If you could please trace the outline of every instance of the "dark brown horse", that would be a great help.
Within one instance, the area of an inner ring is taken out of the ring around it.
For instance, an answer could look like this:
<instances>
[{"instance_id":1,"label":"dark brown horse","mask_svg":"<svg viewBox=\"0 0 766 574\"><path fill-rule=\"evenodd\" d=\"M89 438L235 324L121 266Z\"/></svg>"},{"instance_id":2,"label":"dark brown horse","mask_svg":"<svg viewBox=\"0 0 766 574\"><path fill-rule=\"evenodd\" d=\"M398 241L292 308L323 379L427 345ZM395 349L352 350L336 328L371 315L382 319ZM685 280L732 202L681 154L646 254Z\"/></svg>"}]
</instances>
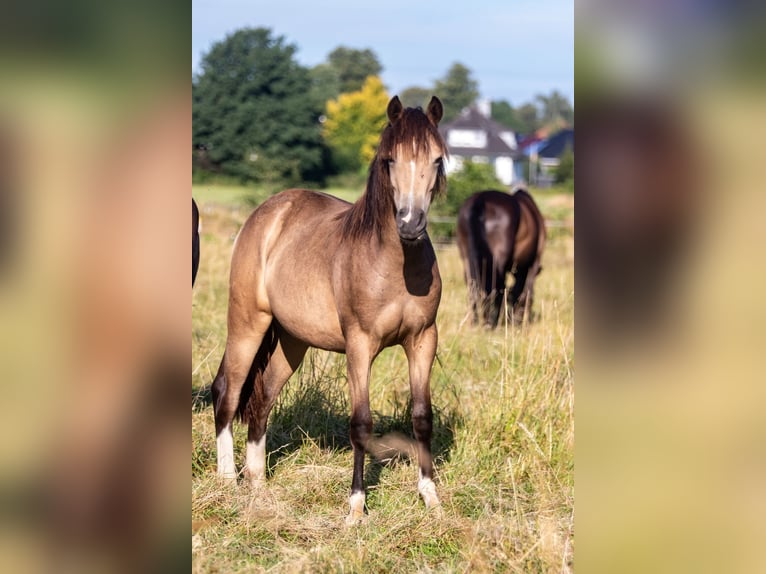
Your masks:
<instances>
[{"instance_id":1,"label":"dark brown horse","mask_svg":"<svg viewBox=\"0 0 766 574\"><path fill-rule=\"evenodd\" d=\"M192 285L194 285L199 264L200 254L199 225L199 213L198 208L194 200L192 198Z\"/></svg>"},{"instance_id":2,"label":"dark brown horse","mask_svg":"<svg viewBox=\"0 0 766 574\"><path fill-rule=\"evenodd\" d=\"M441 281L434 250L426 232L427 214L432 198L443 190L446 181L442 160L448 151L437 127L442 115L442 103L434 96L425 110L404 108L397 96L387 104L388 121L369 169L366 191L354 205L325 194L299 189L285 191L266 200L246 221L235 243L231 266L227 340L224 356L212 388L216 426L219 476L232 480L236 478L231 425L238 412L249 425L245 469L253 485L265 479L265 434L268 415L283 385L300 364L309 346L346 354L352 408L350 426L354 463L348 524L363 517L365 502L363 475L366 447L370 446L372 423L368 393L371 364L383 348L401 344L408 359L412 406L412 419L419 461L418 489L428 508L440 505L434 485L431 449L432 415L429 380L437 344L436 315L441 296ZM248 376L253 384L252 393L241 393Z\"/></svg>"},{"instance_id":3,"label":"dark brown horse","mask_svg":"<svg viewBox=\"0 0 766 574\"><path fill-rule=\"evenodd\" d=\"M492 190L478 192L467 199L460 208L458 217L457 238L475 324L481 321L489 327L496 327L504 304L511 313L511 319L517 323L522 322L525 316L530 316L533 299L534 282L541 269L541 258L546 238L544 220L532 197L523 189L517 188L513 194ZM510 291L506 291L506 276L509 272L515 277L514 284Z\"/></svg>"}]
</instances>

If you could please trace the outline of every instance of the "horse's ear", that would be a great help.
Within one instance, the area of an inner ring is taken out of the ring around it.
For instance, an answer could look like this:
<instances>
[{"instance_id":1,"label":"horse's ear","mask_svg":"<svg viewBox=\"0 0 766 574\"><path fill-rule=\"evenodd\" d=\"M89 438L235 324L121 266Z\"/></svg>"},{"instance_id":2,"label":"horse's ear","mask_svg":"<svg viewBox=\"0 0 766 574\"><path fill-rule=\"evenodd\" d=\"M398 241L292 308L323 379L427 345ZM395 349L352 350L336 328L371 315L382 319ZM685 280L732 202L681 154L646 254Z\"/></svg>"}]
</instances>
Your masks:
<instances>
[{"instance_id":1,"label":"horse's ear","mask_svg":"<svg viewBox=\"0 0 766 574\"><path fill-rule=\"evenodd\" d=\"M439 98L433 95L427 107L427 116L434 125L438 125L439 121L442 119L443 113L443 106Z\"/></svg>"},{"instance_id":2,"label":"horse's ear","mask_svg":"<svg viewBox=\"0 0 766 574\"><path fill-rule=\"evenodd\" d=\"M387 115L390 123L392 124L399 120L401 116L403 111L403 107L401 102L396 94L390 101L387 108Z\"/></svg>"}]
</instances>

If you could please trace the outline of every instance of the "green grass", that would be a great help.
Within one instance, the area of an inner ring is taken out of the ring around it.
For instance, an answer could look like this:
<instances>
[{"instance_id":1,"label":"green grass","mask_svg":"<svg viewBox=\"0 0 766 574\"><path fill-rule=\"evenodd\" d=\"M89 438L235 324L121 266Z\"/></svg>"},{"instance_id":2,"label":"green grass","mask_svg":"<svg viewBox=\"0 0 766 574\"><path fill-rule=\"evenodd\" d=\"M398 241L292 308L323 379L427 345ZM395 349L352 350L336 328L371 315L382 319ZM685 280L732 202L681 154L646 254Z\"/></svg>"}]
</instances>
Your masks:
<instances>
[{"instance_id":1,"label":"green grass","mask_svg":"<svg viewBox=\"0 0 766 574\"><path fill-rule=\"evenodd\" d=\"M225 185L224 184L194 184L192 187L192 195L199 204L204 203L213 203L218 205L235 206L254 200L262 200L263 192L258 187L231 184Z\"/></svg>"},{"instance_id":2,"label":"green grass","mask_svg":"<svg viewBox=\"0 0 766 574\"><path fill-rule=\"evenodd\" d=\"M543 259L544 271L538 279L535 306L541 319L522 328L500 328L490 333L467 322L467 296L456 246L450 244L437 250L444 288L438 319L440 342L432 377L436 482L445 513L440 519L428 513L417 496L417 465L405 460L386 465L368 461L366 472L369 515L361 526L344 528L353 461L348 438L349 405L343 356L312 350L286 386L271 415L267 437L269 471L266 485L254 493L243 482L235 487L221 485L215 477L215 441L212 409L206 389L216 372L225 341L228 268L234 234L252 208L206 198L195 189L203 215L202 259L193 297L192 466L193 572L390 572L409 571L458 572L570 572L574 545L573 519L574 433L573 408L573 238L566 226L553 235ZM385 350L374 363L370 391L375 433L402 432L410 434L407 370L403 352L398 348ZM546 219L572 220L571 196L544 194L538 198ZM244 462L245 428L235 425L235 452L239 468Z\"/></svg>"},{"instance_id":3,"label":"green grass","mask_svg":"<svg viewBox=\"0 0 766 574\"><path fill-rule=\"evenodd\" d=\"M200 183L192 185L192 195L198 203L207 203L231 208L244 205L255 206L268 196L268 191L261 187L252 185L246 185L211 183ZM363 188L356 189L341 187L329 187L321 191L351 202L356 201L362 194Z\"/></svg>"}]
</instances>

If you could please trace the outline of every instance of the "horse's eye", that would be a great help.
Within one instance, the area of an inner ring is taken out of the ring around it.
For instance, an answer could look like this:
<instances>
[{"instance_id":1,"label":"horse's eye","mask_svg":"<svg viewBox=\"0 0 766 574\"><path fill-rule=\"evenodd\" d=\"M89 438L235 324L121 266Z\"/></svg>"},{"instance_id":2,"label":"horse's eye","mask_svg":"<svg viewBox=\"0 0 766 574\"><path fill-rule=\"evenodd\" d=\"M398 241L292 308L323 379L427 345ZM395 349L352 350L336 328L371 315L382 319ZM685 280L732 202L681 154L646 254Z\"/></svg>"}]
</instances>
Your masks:
<instances>
[{"instance_id":1,"label":"horse's eye","mask_svg":"<svg viewBox=\"0 0 766 574\"><path fill-rule=\"evenodd\" d=\"M434 164L438 166L442 164L443 162L443 157L438 157L434 162Z\"/></svg>"}]
</instances>

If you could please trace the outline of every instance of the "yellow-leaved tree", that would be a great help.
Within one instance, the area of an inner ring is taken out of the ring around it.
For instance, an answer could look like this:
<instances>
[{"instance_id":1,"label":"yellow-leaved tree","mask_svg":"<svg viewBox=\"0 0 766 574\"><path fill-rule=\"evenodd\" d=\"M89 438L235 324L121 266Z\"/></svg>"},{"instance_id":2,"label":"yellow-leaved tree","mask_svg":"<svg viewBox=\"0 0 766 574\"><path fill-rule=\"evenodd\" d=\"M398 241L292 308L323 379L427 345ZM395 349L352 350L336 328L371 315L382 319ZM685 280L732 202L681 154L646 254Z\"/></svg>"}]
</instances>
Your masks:
<instances>
[{"instance_id":1,"label":"yellow-leaved tree","mask_svg":"<svg viewBox=\"0 0 766 574\"><path fill-rule=\"evenodd\" d=\"M386 123L386 109L389 97L379 76L368 76L360 90L342 94L335 100L328 101L326 107L326 117L323 128L323 135L328 146L332 150L333 158L339 170L345 172L362 170L370 163L375 153L380 134Z\"/></svg>"}]
</instances>

